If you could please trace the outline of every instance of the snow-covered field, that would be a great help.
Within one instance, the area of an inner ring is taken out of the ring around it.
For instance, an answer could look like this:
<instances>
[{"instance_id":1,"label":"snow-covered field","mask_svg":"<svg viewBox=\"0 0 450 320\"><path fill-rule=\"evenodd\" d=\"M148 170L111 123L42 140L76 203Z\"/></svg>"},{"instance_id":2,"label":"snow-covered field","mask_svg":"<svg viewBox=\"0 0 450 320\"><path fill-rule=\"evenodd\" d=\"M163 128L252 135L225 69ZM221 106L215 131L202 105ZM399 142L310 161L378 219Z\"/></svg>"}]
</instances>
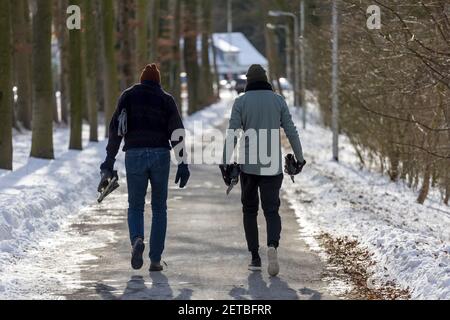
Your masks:
<instances>
[{"instance_id":1,"label":"snow-covered field","mask_svg":"<svg viewBox=\"0 0 450 320\"><path fill-rule=\"evenodd\" d=\"M341 136L340 145L340 163L332 162L331 147L332 136L330 130L323 128L320 123L316 104L310 102L309 109L312 114L306 130L301 130L301 115L294 111L294 117L300 130L305 152L305 158L309 163L295 185L287 178L285 184L286 198L297 213L303 236L313 248L320 250L315 237L324 232L336 237L347 236L356 239L374 254L373 258L376 262L374 280L382 282L392 279L399 285L412 291L412 299L450 299L450 208L442 204L437 193L431 195L430 199L423 206L416 203L417 194L402 183L393 183L385 176L366 170L360 170L358 159L346 136Z\"/></svg>"}]
</instances>

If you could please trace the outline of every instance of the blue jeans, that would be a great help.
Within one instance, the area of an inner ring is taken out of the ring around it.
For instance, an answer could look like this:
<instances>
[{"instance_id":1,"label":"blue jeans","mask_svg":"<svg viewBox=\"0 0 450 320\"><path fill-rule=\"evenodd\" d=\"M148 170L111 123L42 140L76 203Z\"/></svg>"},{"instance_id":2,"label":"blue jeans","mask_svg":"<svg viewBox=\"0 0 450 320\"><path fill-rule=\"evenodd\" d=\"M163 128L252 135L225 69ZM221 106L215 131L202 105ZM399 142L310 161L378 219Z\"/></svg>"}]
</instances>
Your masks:
<instances>
[{"instance_id":1,"label":"blue jeans","mask_svg":"<svg viewBox=\"0 0 450 320\"><path fill-rule=\"evenodd\" d=\"M144 148L140 149L131 149L126 152L125 162L127 174L128 194L129 209L128 212L128 223L130 235L130 239L132 243L138 238L144 239L144 218L145 198L147 193L148 183L150 180L151 188L152 222L150 240L150 256L151 262L156 263L160 262L164 247L166 235L167 223L167 209L168 183L170 168L170 150L162 148Z\"/></svg>"}]
</instances>

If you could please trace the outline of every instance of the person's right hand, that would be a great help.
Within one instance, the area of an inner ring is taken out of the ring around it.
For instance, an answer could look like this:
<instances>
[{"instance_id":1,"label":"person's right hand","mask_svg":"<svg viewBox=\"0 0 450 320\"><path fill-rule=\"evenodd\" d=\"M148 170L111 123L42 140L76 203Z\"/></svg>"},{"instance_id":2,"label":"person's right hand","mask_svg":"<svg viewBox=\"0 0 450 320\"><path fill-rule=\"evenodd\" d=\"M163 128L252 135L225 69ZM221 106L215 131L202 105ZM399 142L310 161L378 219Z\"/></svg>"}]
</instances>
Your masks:
<instances>
[{"instance_id":1,"label":"person's right hand","mask_svg":"<svg viewBox=\"0 0 450 320\"><path fill-rule=\"evenodd\" d=\"M306 160L302 160L304 161L301 163L297 161L297 167L298 173L296 174L300 174L303 170L303 169L307 163Z\"/></svg>"},{"instance_id":2,"label":"person's right hand","mask_svg":"<svg viewBox=\"0 0 450 320\"><path fill-rule=\"evenodd\" d=\"M221 171L222 177L226 186L229 187L231 184L231 178L230 174L229 167L228 165L220 165L219 167Z\"/></svg>"},{"instance_id":3,"label":"person's right hand","mask_svg":"<svg viewBox=\"0 0 450 320\"><path fill-rule=\"evenodd\" d=\"M101 171L101 178L100 182L98 186L98 192L102 192L103 189L107 187L110 179L112 179L113 175L112 171L107 169L105 169Z\"/></svg>"},{"instance_id":4,"label":"person's right hand","mask_svg":"<svg viewBox=\"0 0 450 320\"><path fill-rule=\"evenodd\" d=\"M186 186L189 180L190 176L190 172L188 167L189 166L183 163L178 166L175 183L176 184L180 183L180 186L178 186L182 189Z\"/></svg>"}]
</instances>

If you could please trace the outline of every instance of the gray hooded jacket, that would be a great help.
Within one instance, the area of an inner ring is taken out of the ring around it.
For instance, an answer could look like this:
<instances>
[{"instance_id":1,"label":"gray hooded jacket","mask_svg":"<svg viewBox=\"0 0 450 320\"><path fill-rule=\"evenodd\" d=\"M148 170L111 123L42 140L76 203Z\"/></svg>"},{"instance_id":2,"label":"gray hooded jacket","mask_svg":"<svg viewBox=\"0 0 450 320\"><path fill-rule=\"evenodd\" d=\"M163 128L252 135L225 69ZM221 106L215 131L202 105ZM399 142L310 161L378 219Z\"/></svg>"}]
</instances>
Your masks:
<instances>
[{"instance_id":1,"label":"gray hooded jacket","mask_svg":"<svg viewBox=\"0 0 450 320\"><path fill-rule=\"evenodd\" d=\"M232 163L232 156L239 138L238 159L238 163L241 164L241 169L244 173L262 176L273 176L282 174L283 170L283 160L281 146L281 132L280 128L283 128L298 161L304 162L302 147L297 129L292 119L290 111L284 98L270 90L270 84L259 83L253 90L249 90L243 95L236 99L233 107L223 153L223 163L227 164ZM241 130L241 135L237 135L237 130Z\"/></svg>"}]
</instances>

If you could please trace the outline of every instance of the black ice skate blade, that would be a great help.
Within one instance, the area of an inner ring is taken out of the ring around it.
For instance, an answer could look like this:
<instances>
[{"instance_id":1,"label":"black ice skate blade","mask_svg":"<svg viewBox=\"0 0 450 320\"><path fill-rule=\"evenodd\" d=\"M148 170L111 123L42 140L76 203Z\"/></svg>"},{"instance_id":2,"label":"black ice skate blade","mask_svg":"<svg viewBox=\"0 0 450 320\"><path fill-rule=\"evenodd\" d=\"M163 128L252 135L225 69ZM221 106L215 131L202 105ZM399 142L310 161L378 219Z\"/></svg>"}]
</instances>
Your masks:
<instances>
[{"instance_id":1,"label":"black ice skate blade","mask_svg":"<svg viewBox=\"0 0 450 320\"><path fill-rule=\"evenodd\" d=\"M119 185L116 178L113 178L110 183L104 190L101 194L97 201L99 202L97 203L101 203L105 198L119 187Z\"/></svg>"}]
</instances>

